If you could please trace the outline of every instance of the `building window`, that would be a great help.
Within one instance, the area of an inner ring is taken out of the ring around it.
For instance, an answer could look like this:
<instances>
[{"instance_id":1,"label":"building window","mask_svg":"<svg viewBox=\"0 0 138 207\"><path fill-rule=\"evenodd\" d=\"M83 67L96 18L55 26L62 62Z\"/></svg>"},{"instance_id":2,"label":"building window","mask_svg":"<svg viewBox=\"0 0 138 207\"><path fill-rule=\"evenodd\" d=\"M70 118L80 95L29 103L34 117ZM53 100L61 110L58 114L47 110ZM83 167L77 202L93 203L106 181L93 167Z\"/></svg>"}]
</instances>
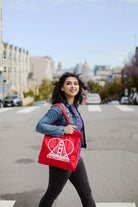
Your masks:
<instances>
[{"instance_id":1,"label":"building window","mask_svg":"<svg viewBox=\"0 0 138 207\"><path fill-rule=\"evenodd\" d=\"M4 58L6 58L6 51L4 51Z\"/></svg>"},{"instance_id":2,"label":"building window","mask_svg":"<svg viewBox=\"0 0 138 207\"><path fill-rule=\"evenodd\" d=\"M6 72L7 71L5 66L4 68L4 72Z\"/></svg>"}]
</instances>

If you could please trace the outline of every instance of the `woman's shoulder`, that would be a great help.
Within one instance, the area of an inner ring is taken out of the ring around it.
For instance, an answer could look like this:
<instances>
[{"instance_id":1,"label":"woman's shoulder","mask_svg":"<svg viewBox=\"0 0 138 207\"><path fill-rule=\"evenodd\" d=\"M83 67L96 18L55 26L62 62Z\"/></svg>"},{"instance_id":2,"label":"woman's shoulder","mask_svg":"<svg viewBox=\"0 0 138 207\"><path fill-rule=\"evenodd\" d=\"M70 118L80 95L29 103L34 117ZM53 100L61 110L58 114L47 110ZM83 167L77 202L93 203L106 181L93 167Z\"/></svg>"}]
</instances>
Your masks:
<instances>
[{"instance_id":1,"label":"woman's shoulder","mask_svg":"<svg viewBox=\"0 0 138 207\"><path fill-rule=\"evenodd\" d=\"M56 103L52 104L51 108L56 108L57 107L62 108L59 106L63 105L61 106L65 107L65 104L63 103Z\"/></svg>"},{"instance_id":2,"label":"woman's shoulder","mask_svg":"<svg viewBox=\"0 0 138 207\"><path fill-rule=\"evenodd\" d=\"M61 114L62 112L62 107L64 107L65 109L65 107L64 103L55 103L54 105L53 103L50 109L50 110L55 111L56 111L56 112Z\"/></svg>"}]
</instances>

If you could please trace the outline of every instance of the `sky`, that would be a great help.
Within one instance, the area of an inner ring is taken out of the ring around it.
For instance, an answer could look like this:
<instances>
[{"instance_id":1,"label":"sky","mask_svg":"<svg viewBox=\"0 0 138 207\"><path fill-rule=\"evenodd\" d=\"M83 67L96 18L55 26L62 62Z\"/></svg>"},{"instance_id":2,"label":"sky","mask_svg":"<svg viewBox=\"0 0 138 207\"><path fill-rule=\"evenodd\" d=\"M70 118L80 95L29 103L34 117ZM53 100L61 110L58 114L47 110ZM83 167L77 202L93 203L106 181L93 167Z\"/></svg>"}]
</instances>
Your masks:
<instances>
[{"instance_id":1,"label":"sky","mask_svg":"<svg viewBox=\"0 0 138 207\"><path fill-rule=\"evenodd\" d=\"M2 0L2 7L3 29L3 41L23 49L29 51L30 56L49 56L57 63L61 61L63 68L69 68L79 63L83 64L86 60L92 70L95 65L107 65L111 67L123 66L135 52L135 47L138 46L138 0Z\"/></svg>"}]
</instances>

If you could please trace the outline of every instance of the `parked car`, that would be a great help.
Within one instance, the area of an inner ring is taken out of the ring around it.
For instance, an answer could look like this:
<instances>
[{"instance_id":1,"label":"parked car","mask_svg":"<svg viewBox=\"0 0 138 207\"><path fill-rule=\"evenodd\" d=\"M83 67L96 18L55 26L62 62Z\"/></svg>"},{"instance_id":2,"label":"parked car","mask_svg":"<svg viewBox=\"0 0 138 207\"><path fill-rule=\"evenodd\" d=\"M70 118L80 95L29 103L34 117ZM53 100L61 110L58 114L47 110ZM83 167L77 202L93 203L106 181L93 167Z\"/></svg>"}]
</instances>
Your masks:
<instances>
[{"instance_id":1,"label":"parked car","mask_svg":"<svg viewBox=\"0 0 138 207\"><path fill-rule=\"evenodd\" d=\"M123 104L129 104L129 98L124 96L121 98L121 99L120 103Z\"/></svg>"},{"instance_id":2,"label":"parked car","mask_svg":"<svg viewBox=\"0 0 138 207\"><path fill-rule=\"evenodd\" d=\"M3 108L3 101L1 97L0 98L0 108Z\"/></svg>"},{"instance_id":3,"label":"parked car","mask_svg":"<svg viewBox=\"0 0 138 207\"><path fill-rule=\"evenodd\" d=\"M133 104L133 99L134 93L131 93L129 99L129 103L127 104Z\"/></svg>"},{"instance_id":4,"label":"parked car","mask_svg":"<svg viewBox=\"0 0 138 207\"><path fill-rule=\"evenodd\" d=\"M138 92L135 92L133 96L133 99L132 100L133 104L138 105Z\"/></svg>"},{"instance_id":5,"label":"parked car","mask_svg":"<svg viewBox=\"0 0 138 207\"><path fill-rule=\"evenodd\" d=\"M16 94L12 95L9 95L4 98L3 103L4 107L13 106L22 106L23 105L22 100L20 96Z\"/></svg>"},{"instance_id":6,"label":"parked car","mask_svg":"<svg viewBox=\"0 0 138 207\"><path fill-rule=\"evenodd\" d=\"M33 102L32 106L38 106L45 105L43 106L47 105L47 103L45 99L44 101L37 101Z\"/></svg>"},{"instance_id":7,"label":"parked car","mask_svg":"<svg viewBox=\"0 0 138 207\"><path fill-rule=\"evenodd\" d=\"M108 103L108 104L113 105L119 105L121 103L117 100L113 100L109 102Z\"/></svg>"},{"instance_id":8,"label":"parked car","mask_svg":"<svg viewBox=\"0 0 138 207\"><path fill-rule=\"evenodd\" d=\"M101 104L101 98L99 94L97 93L88 93L86 99L86 104Z\"/></svg>"}]
</instances>

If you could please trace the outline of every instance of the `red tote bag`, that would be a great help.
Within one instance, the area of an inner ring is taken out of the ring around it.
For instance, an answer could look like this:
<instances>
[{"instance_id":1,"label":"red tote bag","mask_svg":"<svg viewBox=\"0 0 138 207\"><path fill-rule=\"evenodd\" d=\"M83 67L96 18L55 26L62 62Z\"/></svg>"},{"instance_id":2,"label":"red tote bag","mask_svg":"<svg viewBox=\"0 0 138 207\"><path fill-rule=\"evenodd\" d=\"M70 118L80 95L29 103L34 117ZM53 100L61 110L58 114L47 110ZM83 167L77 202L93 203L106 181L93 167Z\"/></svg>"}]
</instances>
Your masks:
<instances>
[{"instance_id":1,"label":"red tote bag","mask_svg":"<svg viewBox=\"0 0 138 207\"><path fill-rule=\"evenodd\" d=\"M45 135L43 140L41 149L39 155L38 159L38 163L47 165L52 166L58 167L63 169L71 171L75 171L78 161L79 156L80 144L81 136L81 132L75 130L73 134L64 134L64 136L62 137L54 137L47 135ZM64 107L60 104L57 104L52 107L56 106L60 106L66 119L68 123L69 124L70 124L69 120L66 114Z\"/></svg>"}]
</instances>

